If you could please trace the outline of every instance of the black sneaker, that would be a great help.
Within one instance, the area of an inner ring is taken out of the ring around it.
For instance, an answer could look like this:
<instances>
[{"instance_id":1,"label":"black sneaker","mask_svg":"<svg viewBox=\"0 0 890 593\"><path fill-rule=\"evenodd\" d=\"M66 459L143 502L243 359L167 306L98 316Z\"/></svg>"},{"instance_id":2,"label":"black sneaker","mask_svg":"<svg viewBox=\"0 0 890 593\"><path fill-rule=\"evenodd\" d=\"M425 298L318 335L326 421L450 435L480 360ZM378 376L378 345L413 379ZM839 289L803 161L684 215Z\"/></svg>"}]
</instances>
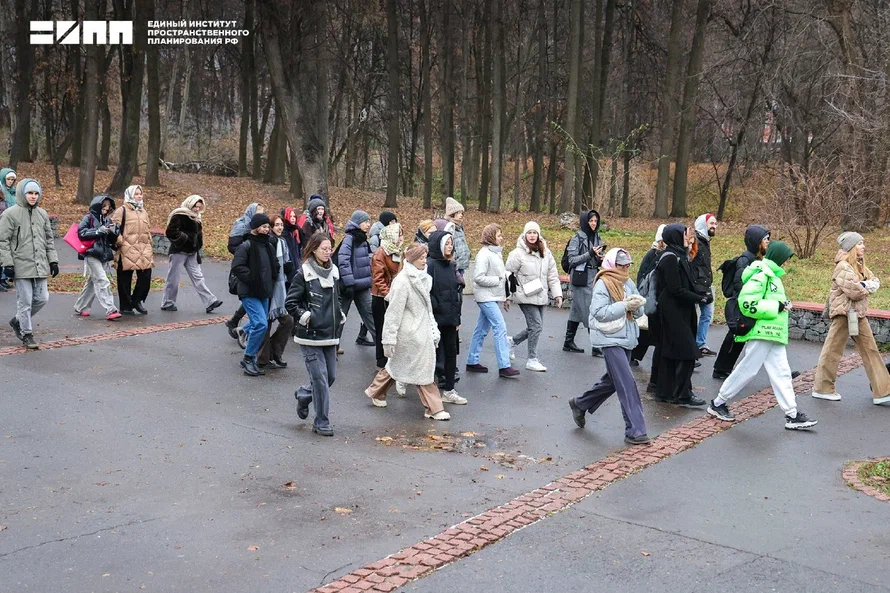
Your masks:
<instances>
[{"instance_id":1,"label":"black sneaker","mask_svg":"<svg viewBox=\"0 0 890 593\"><path fill-rule=\"evenodd\" d=\"M584 350L575 345L573 341L564 341L563 351L567 352L578 353L583 353Z\"/></svg>"},{"instance_id":2,"label":"black sneaker","mask_svg":"<svg viewBox=\"0 0 890 593\"><path fill-rule=\"evenodd\" d=\"M657 385L654 383L650 382L647 384L646 391L648 393L653 394L657 392Z\"/></svg>"},{"instance_id":3,"label":"black sneaker","mask_svg":"<svg viewBox=\"0 0 890 593\"><path fill-rule=\"evenodd\" d=\"M592 348L591 356L596 357L603 358L604 356L602 350L599 348Z\"/></svg>"},{"instance_id":4,"label":"black sneaker","mask_svg":"<svg viewBox=\"0 0 890 593\"><path fill-rule=\"evenodd\" d=\"M798 371L793 371L791 374L792 379L795 379L800 376L801 373Z\"/></svg>"},{"instance_id":5,"label":"black sneaker","mask_svg":"<svg viewBox=\"0 0 890 593\"><path fill-rule=\"evenodd\" d=\"M730 422L735 421L735 416L730 411L726 403L717 406L712 399L707 409L707 413L723 421Z\"/></svg>"},{"instance_id":6,"label":"black sneaker","mask_svg":"<svg viewBox=\"0 0 890 593\"><path fill-rule=\"evenodd\" d=\"M138 313L142 315L146 315L149 313L148 312L145 308L141 302L140 303L136 303L133 305L133 309Z\"/></svg>"},{"instance_id":7,"label":"black sneaker","mask_svg":"<svg viewBox=\"0 0 890 593\"><path fill-rule=\"evenodd\" d=\"M362 346L371 346L371 347L375 346L375 342L366 338L358 337L355 342L355 344Z\"/></svg>"},{"instance_id":8,"label":"black sneaker","mask_svg":"<svg viewBox=\"0 0 890 593\"><path fill-rule=\"evenodd\" d=\"M624 442L631 445L645 445L650 443L650 438L645 434L634 437L625 436Z\"/></svg>"},{"instance_id":9,"label":"black sneaker","mask_svg":"<svg viewBox=\"0 0 890 593\"><path fill-rule=\"evenodd\" d=\"M322 436L326 436L330 437L334 436L333 428L327 427L321 428L313 425L312 431Z\"/></svg>"},{"instance_id":10,"label":"black sneaker","mask_svg":"<svg viewBox=\"0 0 890 593\"><path fill-rule=\"evenodd\" d=\"M277 366L277 368L287 368L288 364L288 363L278 358L273 357L272 360Z\"/></svg>"},{"instance_id":11,"label":"black sneaker","mask_svg":"<svg viewBox=\"0 0 890 593\"><path fill-rule=\"evenodd\" d=\"M304 419L308 418L309 412L309 406L312 402L312 396L300 396L300 390L298 389L294 394L295 398L297 401L297 414L300 419Z\"/></svg>"},{"instance_id":12,"label":"black sneaker","mask_svg":"<svg viewBox=\"0 0 890 593\"><path fill-rule=\"evenodd\" d=\"M229 335L235 340L239 340L239 336L237 331L239 324L239 320L235 320L234 318L226 321L224 324L227 327Z\"/></svg>"},{"instance_id":13,"label":"black sneaker","mask_svg":"<svg viewBox=\"0 0 890 593\"><path fill-rule=\"evenodd\" d=\"M219 300L216 300L208 306L205 311L207 314L211 314L212 312L223 304L223 301Z\"/></svg>"},{"instance_id":14,"label":"black sneaker","mask_svg":"<svg viewBox=\"0 0 890 593\"><path fill-rule=\"evenodd\" d=\"M584 428L586 423L586 415L585 411L578 407L573 397L569 401L569 406L572 412L573 418L576 424L580 428Z\"/></svg>"},{"instance_id":15,"label":"black sneaker","mask_svg":"<svg viewBox=\"0 0 890 593\"><path fill-rule=\"evenodd\" d=\"M23 335L21 329L20 323L16 317L13 317L9 322L10 327L12 328L18 340L23 340Z\"/></svg>"},{"instance_id":16,"label":"black sneaker","mask_svg":"<svg viewBox=\"0 0 890 593\"><path fill-rule=\"evenodd\" d=\"M120 313L123 315L132 316L136 314L133 310L134 309L121 309Z\"/></svg>"},{"instance_id":17,"label":"black sneaker","mask_svg":"<svg viewBox=\"0 0 890 593\"><path fill-rule=\"evenodd\" d=\"M29 349L38 349L38 345L35 340L32 333L27 333L22 335L22 341L25 347Z\"/></svg>"},{"instance_id":18,"label":"black sneaker","mask_svg":"<svg viewBox=\"0 0 890 593\"><path fill-rule=\"evenodd\" d=\"M704 405L708 402L694 395L689 395L687 398L678 400L674 402L677 405L688 407L696 407Z\"/></svg>"},{"instance_id":19,"label":"black sneaker","mask_svg":"<svg viewBox=\"0 0 890 593\"><path fill-rule=\"evenodd\" d=\"M810 428L816 425L818 421L808 418L802 411L798 411L796 417L792 418L786 415L785 418L785 428L791 430L801 430Z\"/></svg>"},{"instance_id":20,"label":"black sneaker","mask_svg":"<svg viewBox=\"0 0 890 593\"><path fill-rule=\"evenodd\" d=\"M714 370L712 374L712 378L719 380L724 380L728 378L730 374L726 372Z\"/></svg>"},{"instance_id":21,"label":"black sneaker","mask_svg":"<svg viewBox=\"0 0 890 593\"><path fill-rule=\"evenodd\" d=\"M161 311L174 312L178 311L178 308L172 303L164 305L161 307Z\"/></svg>"},{"instance_id":22,"label":"black sneaker","mask_svg":"<svg viewBox=\"0 0 890 593\"><path fill-rule=\"evenodd\" d=\"M630 366L633 367L638 367L639 365L639 361L634 359L631 359L630 362Z\"/></svg>"},{"instance_id":23,"label":"black sneaker","mask_svg":"<svg viewBox=\"0 0 890 593\"><path fill-rule=\"evenodd\" d=\"M244 374L253 377L265 374L263 370L258 368L256 361L253 357L244 356L240 364L243 370Z\"/></svg>"}]
</instances>

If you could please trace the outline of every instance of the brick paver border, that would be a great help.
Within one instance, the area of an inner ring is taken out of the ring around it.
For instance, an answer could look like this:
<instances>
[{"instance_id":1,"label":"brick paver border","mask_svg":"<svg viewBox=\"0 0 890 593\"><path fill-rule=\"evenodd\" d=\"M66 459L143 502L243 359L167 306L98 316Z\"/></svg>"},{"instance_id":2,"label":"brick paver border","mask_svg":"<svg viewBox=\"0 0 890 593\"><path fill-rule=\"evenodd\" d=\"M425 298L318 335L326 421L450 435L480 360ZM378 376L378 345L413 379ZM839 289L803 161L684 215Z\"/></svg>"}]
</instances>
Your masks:
<instances>
[{"instance_id":1,"label":"brick paver border","mask_svg":"<svg viewBox=\"0 0 890 593\"><path fill-rule=\"evenodd\" d=\"M890 502L890 497L877 489L866 484L861 481L858 475L860 468L867 463L872 463L882 461L886 461L890 458L882 457L884 458L876 458L863 461L858 461L847 464L844 469L842 475L845 482L852 488L860 491L881 501Z\"/></svg>"},{"instance_id":2,"label":"brick paver border","mask_svg":"<svg viewBox=\"0 0 890 593\"><path fill-rule=\"evenodd\" d=\"M39 343L39 350L46 350L112 340L139 335L149 334L218 324L227 320L229 316L218 316L209 318L190 321L151 325L136 328L122 329L110 332L44 342ZM13 346L11 347L0 348L0 357L31 352L23 346Z\"/></svg>"},{"instance_id":3,"label":"brick paver border","mask_svg":"<svg viewBox=\"0 0 890 593\"><path fill-rule=\"evenodd\" d=\"M777 404L771 389L764 389L731 405L738 421L730 424L704 415L660 435L647 446L638 446L625 449L501 505L466 520L432 537L358 569L309 593L360 593L370 591L387 593L477 551L551 515L564 510L590 495L622 479L690 448L702 441L748 419L761 415ZM794 380L795 394L802 395L811 392L816 370L809 370ZM849 372L862 365L858 354L850 354L840 361L838 375ZM572 422L567 409L566 422Z\"/></svg>"}]
</instances>

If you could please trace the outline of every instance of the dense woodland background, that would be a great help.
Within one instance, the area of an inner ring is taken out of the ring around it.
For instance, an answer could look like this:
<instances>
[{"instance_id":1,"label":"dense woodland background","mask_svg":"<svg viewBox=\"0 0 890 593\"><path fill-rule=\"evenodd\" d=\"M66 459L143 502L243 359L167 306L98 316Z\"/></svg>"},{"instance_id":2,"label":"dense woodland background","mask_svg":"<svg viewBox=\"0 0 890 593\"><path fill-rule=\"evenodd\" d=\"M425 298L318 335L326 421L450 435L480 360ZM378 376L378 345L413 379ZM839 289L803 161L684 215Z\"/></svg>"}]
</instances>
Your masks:
<instances>
[{"instance_id":1,"label":"dense woodland background","mask_svg":"<svg viewBox=\"0 0 890 593\"><path fill-rule=\"evenodd\" d=\"M400 196L419 196L427 209L451 195L482 211L577 212L592 205L611 216L683 217L711 209L723 217L752 209L806 233L820 234L835 224L866 231L886 222L890 204L885 188L890 147L890 0L303 0L0 0L3 52L0 61L0 125L8 129L9 165L38 160L59 165L80 167L75 199L85 205L96 191L120 192L138 174L152 187L163 169L245 177L288 186L296 201L316 192L328 197L328 185L385 191L385 207L395 206ZM156 46L28 45L28 20L135 20L135 38L144 39L147 20L226 19L253 33L236 45ZM96 185L96 169L114 171L109 187Z\"/></svg>"}]
</instances>

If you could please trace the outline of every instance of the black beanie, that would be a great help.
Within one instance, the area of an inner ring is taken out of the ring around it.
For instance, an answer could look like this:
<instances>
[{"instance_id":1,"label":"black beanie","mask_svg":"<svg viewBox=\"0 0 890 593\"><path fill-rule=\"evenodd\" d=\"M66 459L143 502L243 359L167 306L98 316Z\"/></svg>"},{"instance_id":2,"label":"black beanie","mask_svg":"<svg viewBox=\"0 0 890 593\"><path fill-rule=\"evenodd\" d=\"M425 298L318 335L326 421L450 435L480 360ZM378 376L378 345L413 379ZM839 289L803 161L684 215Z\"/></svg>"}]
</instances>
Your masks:
<instances>
[{"instance_id":1,"label":"black beanie","mask_svg":"<svg viewBox=\"0 0 890 593\"><path fill-rule=\"evenodd\" d=\"M391 212L387 211L383 211L379 216L379 222L385 226L389 226L392 222L398 220L395 214Z\"/></svg>"},{"instance_id":2,"label":"black beanie","mask_svg":"<svg viewBox=\"0 0 890 593\"><path fill-rule=\"evenodd\" d=\"M250 225L251 230L254 230L266 224L270 224L270 219L266 214L262 213L258 213L251 218Z\"/></svg>"}]
</instances>

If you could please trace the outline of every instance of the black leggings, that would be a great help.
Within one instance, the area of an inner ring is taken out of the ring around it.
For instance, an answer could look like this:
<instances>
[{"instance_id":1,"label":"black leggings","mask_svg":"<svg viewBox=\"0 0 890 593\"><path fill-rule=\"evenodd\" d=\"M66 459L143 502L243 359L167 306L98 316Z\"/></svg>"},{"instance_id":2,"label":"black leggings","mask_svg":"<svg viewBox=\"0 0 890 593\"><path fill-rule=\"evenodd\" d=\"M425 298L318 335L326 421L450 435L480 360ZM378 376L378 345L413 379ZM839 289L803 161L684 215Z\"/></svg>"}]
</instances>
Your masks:
<instances>
[{"instance_id":1,"label":"black leggings","mask_svg":"<svg viewBox=\"0 0 890 593\"><path fill-rule=\"evenodd\" d=\"M376 358L376 363L378 368L384 368L389 360L383 355L382 336L382 332L385 320L385 313L388 308L388 303L384 297L372 295L372 314L375 326L377 330L374 335L375 340Z\"/></svg>"},{"instance_id":2,"label":"black leggings","mask_svg":"<svg viewBox=\"0 0 890 593\"><path fill-rule=\"evenodd\" d=\"M141 270L124 270L121 263L118 261L117 273L117 277L120 306L121 310L132 310L134 305L142 303L146 300L150 290L151 276L151 269ZM134 273L135 271L136 277L135 288L131 286Z\"/></svg>"},{"instance_id":3,"label":"black leggings","mask_svg":"<svg viewBox=\"0 0 890 593\"><path fill-rule=\"evenodd\" d=\"M455 376L457 365L458 345L458 331L456 326L439 326L440 334L440 340L437 353L441 352L441 356L443 360L445 385L443 390L448 391L454 390L455 384Z\"/></svg>"}]
</instances>

